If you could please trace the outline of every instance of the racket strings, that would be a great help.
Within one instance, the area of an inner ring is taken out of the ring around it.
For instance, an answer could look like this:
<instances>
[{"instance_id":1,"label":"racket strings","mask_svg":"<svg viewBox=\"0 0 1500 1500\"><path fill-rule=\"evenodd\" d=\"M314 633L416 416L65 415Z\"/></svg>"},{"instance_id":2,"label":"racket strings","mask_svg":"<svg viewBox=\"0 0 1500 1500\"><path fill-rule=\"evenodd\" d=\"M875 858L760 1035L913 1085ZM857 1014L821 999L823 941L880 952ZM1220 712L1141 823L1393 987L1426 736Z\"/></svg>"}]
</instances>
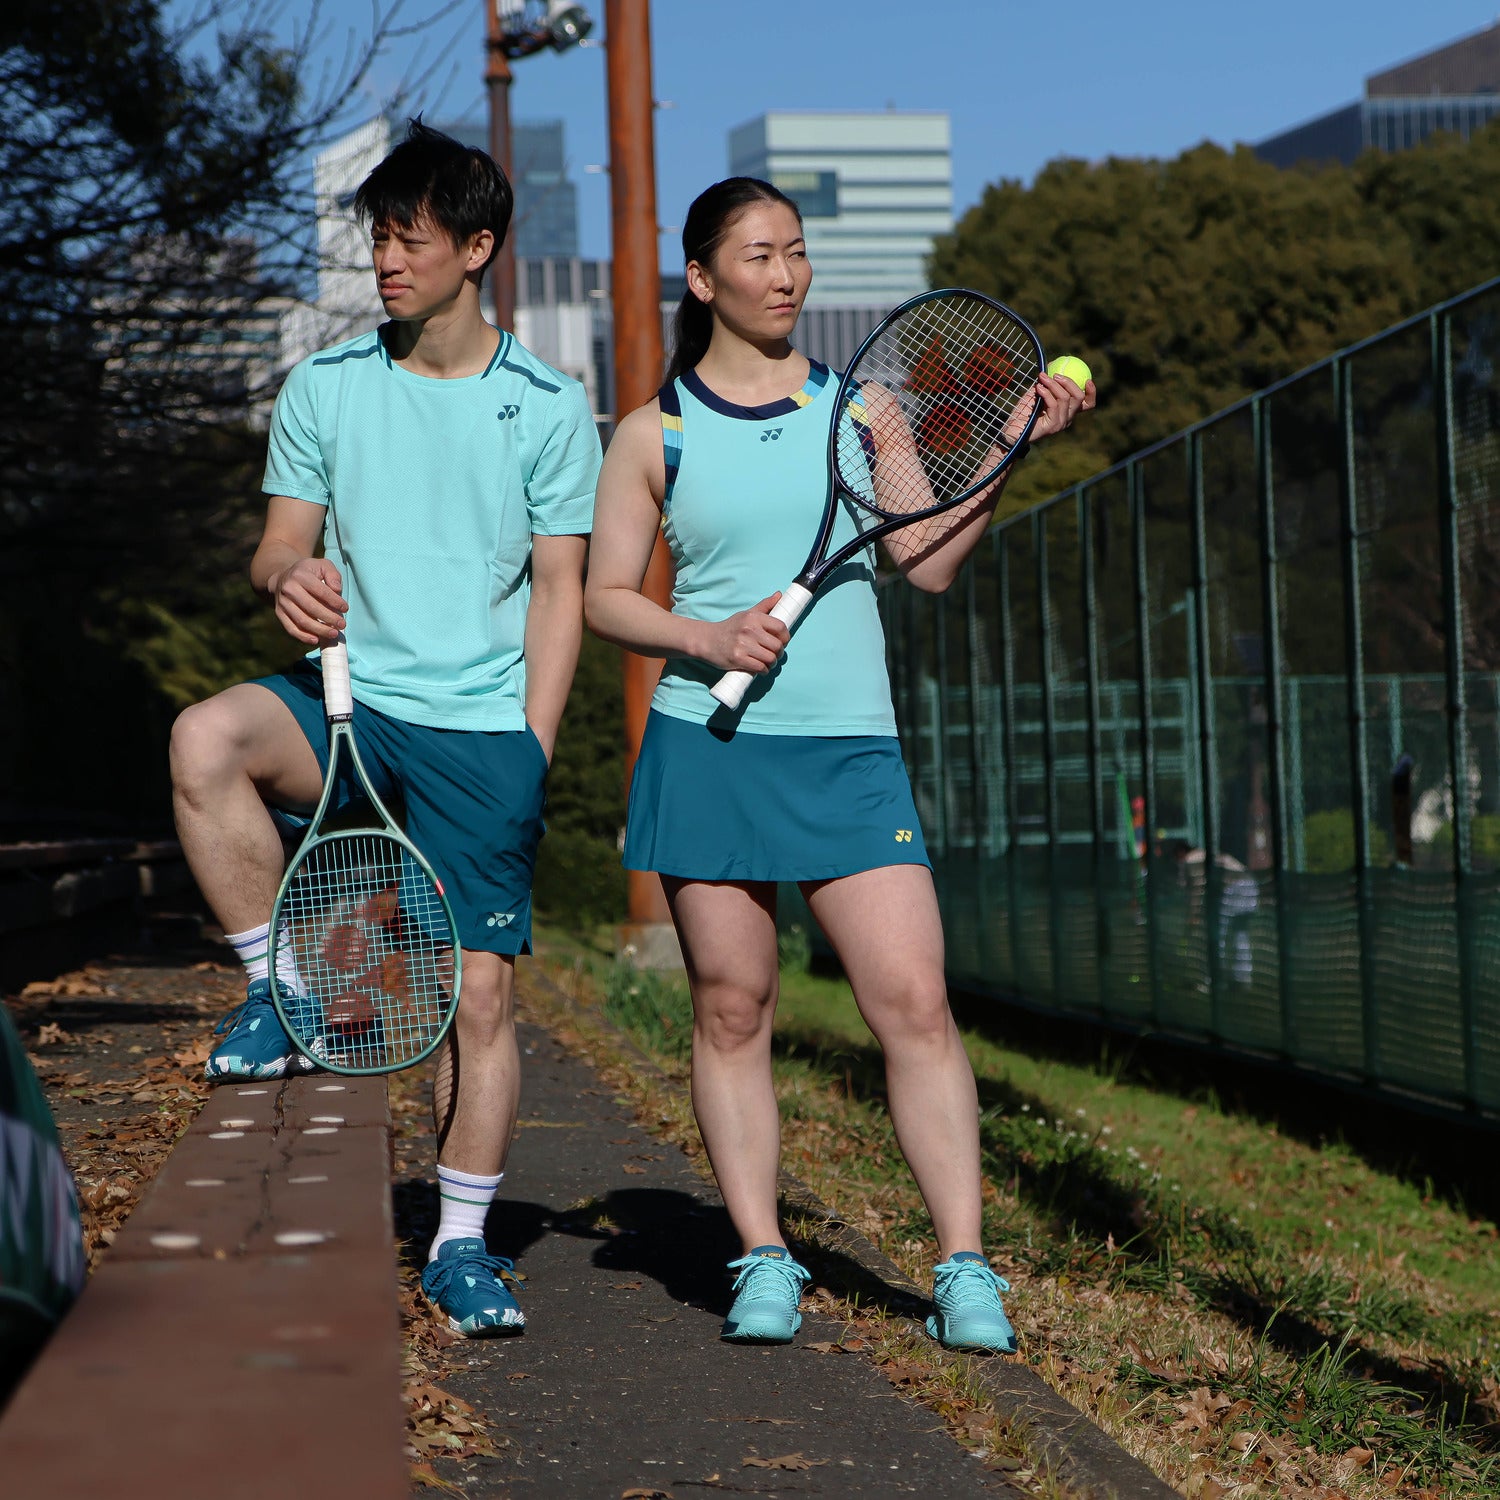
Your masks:
<instances>
[{"instance_id":1,"label":"racket strings","mask_svg":"<svg viewBox=\"0 0 1500 1500\"><path fill-rule=\"evenodd\" d=\"M849 376L852 396L839 415L834 456L841 480L861 504L881 518L920 514L982 484L999 466L1024 429L1037 401L1035 386L1041 371L1041 351L1029 329L984 298L957 294L923 301L885 327L860 356ZM951 512L937 523L937 530L949 530L957 521Z\"/></svg>"},{"instance_id":2,"label":"racket strings","mask_svg":"<svg viewBox=\"0 0 1500 1500\"><path fill-rule=\"evenodd\" d=\"M338 1067L392 1069L423 1055L442 1026L453 1001L455 938L445 906L429 875L398 840L380 833L352 832L328 837L301 855L289 875L278 913L276 938L288 935L311 1006L293 1007L302 1041Z\"/></svg>"}]
</instances>

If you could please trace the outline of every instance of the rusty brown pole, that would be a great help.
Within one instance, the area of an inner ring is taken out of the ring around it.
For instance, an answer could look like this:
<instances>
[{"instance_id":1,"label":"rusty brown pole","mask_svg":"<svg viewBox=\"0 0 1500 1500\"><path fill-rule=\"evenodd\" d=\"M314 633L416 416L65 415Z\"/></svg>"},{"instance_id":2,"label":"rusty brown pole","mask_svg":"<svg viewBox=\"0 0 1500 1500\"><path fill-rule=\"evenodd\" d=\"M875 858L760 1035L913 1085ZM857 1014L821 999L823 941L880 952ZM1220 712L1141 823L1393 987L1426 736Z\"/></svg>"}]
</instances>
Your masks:
<instances>
[{"instance_id":1,"label":"rusty brown pole","mask_svg":"<svg viewBox=\"0 0 1500 1500\"><path fill-rule=\"evenodd\" d=\"M489 115L489 152L513 184L513 168L509 95L512 73L503 46L497 0L481 0L485 7L487 62L485 77ZM511 331L514 325L515 291L514 235L512 227L491 263L491 283L495 322L501 329Z\"/></svg>"},{"instance_id":2,"label":"rusty brown pole","mask_svg":"<svg viewBox=\"0 0 1500 1500\"><path fill-rule=\"evenodd\" d=\"M612 223L612 292L616 421L655 396L663 375L654 149L649 0L605 0ZM662 661L624 652L626 785L633 770ZM631 923L662 923L670 919L658 877L631 871L629 893ZM667 608L671 600L670 558L659 536L645 580L645 595Z\"/></svg>"}]
</instances>

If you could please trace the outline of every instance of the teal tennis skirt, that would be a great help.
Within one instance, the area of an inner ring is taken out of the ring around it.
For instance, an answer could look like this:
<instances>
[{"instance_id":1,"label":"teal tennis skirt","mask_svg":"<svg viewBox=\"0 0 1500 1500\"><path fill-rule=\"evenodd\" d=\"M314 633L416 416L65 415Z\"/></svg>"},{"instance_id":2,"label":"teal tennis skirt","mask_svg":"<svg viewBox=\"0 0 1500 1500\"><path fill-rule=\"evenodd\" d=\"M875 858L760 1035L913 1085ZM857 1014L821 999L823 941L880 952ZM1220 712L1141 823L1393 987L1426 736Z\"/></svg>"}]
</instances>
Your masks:
<instances>
[{"instance_id":1,"label":"teal tennis skirt","mask_svg":"<svg viewBox=\"0 0 1500 1500\"><path fill-rule=\"evenodd\" d=\"M631 784L623 862L627 869L653 871L676 878L710 881L817 881L897 864L930 865L898 741L888 736L829 737L743 733L724 734L705 725L651 711Z\"/></svg>"}]
</instances>

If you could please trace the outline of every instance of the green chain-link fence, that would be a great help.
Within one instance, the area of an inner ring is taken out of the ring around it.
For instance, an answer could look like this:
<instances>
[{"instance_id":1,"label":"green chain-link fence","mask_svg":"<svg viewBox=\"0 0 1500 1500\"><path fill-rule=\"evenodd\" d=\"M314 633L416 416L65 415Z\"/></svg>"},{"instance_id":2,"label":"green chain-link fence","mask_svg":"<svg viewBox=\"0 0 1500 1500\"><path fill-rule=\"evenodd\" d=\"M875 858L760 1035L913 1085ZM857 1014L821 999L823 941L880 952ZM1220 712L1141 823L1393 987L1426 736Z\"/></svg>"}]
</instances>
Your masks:
<instances>
[{"instance_id":1,"label":"green chain-link fence","mask_svg":"<svg viewBox=\"0 0 1500 1500\"><path fill-rule=\"evenodd\" d=\"M993 529L957 586L937 599L900 586L882 591L901 734L937 876L955 985L1018 993L1035 1003L1280 1056L1318 1071L1485 1112L1500 1112L1500 370L1500 281L1335 356Z\"/></svg>"}]
</instances>

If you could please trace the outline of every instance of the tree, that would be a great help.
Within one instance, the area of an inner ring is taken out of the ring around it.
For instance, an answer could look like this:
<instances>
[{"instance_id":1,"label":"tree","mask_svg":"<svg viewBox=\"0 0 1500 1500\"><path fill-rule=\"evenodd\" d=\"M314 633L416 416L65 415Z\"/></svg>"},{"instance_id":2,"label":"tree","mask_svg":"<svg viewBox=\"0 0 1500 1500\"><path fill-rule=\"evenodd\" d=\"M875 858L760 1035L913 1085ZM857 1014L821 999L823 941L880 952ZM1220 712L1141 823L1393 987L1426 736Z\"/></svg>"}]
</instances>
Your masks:
<instances>
[{"instance_id":1,"label":"tree","mask_svg":"<svg viewBox=\"0 0 1500 1500\"><path fill-rule=\"evenodd\" d=\"M1398 156L1367 155L1355 165L1282 171L1261 161L1249 150L1202 145L1171 161L1110 159L1097 165L1062 159L1044 169L1029 189L1014 181L994 184L935 250L934 282L972 285L1020 308L1035 323L1048 350L1082 355L1101 382L1100 412L1066 444L1048 445L1018 474L1006 498L1007 511L1033 502L1446 296L1454 295L1500 269L1493 233L1500 200L1500 131L1490 129L1466 143L1444 138Z\"/></svg>"},{"instance_id":2,"label":"tree","mask_svg":"<svg viewBox=\"0 0 1500 1500\"><path fill-rule=\"evenodd\" d=\"M271 355L278 319L310 276L312 203L303 168L311 149L357 116L359 87L379 49L410 30L394 25L395 7L375 7L370 34L311 95L303 83L318 32L317 8L291 46L272 41L273 6L208 0L182 25L168 27L160 0L12 0L0 22L0 176L6 199L0 226L0 331L8 348L0 378L0 710L8 730L0 756L0 805L106 806L164 817L164 735L173 704L293 650L259 624L263 611L242 579L259 520L264 407L281 375ZM107 783L93 773L99 723L108 723L115 774Z\"/></svg>"}]
</instances>

